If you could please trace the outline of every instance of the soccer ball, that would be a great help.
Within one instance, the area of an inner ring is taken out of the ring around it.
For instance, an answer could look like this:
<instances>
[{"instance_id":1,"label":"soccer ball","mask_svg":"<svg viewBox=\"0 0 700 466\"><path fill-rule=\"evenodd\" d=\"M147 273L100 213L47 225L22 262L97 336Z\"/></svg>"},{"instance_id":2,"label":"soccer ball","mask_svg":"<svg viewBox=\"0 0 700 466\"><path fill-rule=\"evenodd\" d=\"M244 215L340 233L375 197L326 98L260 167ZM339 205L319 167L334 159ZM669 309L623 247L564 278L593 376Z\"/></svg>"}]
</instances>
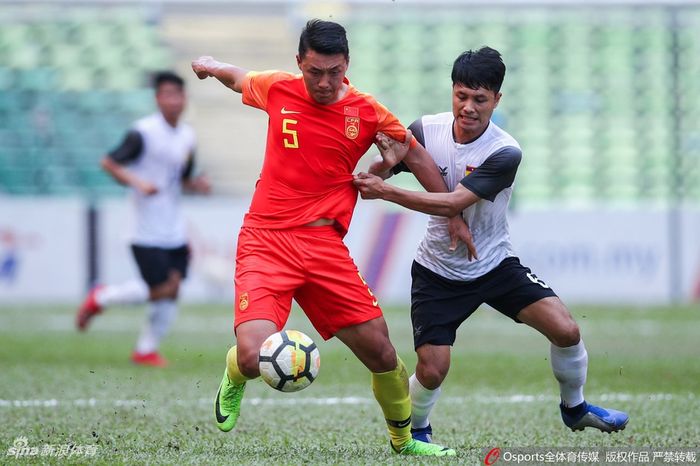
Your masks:
<instances>
[{"instance_id":1,"label":"soccer ball","mask_svg":"<svg viewBox=\"0 0 700 466\"><path fill-rule=\"evenodd\" d=\"M320 364L320 353L312 339L302 332L294 330L283 330L268 337L261 346L259 356L259 367L262 378L267 384L276 389L285 392L293 392L301 390L310 385L318 375Z\"/></svg>"}]
</instances>

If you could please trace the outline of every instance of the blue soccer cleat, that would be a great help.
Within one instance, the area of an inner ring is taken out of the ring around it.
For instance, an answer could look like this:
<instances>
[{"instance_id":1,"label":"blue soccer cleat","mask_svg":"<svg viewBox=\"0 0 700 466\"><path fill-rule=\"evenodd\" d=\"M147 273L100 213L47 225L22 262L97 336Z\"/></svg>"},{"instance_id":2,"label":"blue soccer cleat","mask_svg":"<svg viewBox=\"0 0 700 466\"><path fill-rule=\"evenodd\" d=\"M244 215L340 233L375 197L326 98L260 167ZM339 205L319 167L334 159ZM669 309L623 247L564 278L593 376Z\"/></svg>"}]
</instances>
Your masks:
<instances>
[{"instance_id":1,"label":"blue soccer cleat","mask_svg":"<svg viewBox=\"0 0 700 466\"><path fill-rule=\"evenodd\" d=\"M432 443L432 428L429 423L426 427L422 428L411 428L411 434L413 439L421 441L427 443Z\"/></svg>"},{"instance_id":2,"label":"blue soccer cleat","mask_svg":"<svg viewBox=\"0 0 700 466\"><path fill-rule=\"evenodd\" d=\"M623 412L611 409L606 409L584 402L581 409L581 413L577 415L570 415L565 412L563 405L560 405L561 415L564 423L574 431L582 431L587 427L591 427L599 429L600 431L609 433L624 430L629 420L629 416Z\"/></svg>"}]
</instances>

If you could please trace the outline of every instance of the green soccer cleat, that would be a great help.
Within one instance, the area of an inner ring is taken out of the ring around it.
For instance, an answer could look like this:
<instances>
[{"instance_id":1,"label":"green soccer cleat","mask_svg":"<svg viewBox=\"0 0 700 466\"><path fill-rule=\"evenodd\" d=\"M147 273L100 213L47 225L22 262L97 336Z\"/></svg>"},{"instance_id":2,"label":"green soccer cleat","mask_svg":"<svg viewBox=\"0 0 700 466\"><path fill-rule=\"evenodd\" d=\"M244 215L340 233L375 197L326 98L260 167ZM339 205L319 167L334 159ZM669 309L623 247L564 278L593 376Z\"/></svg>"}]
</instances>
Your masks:
<instances>
[{"instance_id":1,"label":"green soccer cleat","mask_svg":"<svg viewBox=\"0 0 700 466\"><path fill-rule=\"evenodd\" d=\"M218 390L215 403L215 411L217 426L221 431L228 432L234 428L240 413L241 402L245 388L245 382L238 385L231 383L225 370L224 375Z\"/></svg>"},{"instance_id":2,"label":"green soccer cleat","mask_svg":"<svg viewBox=\"0 0 700 466\"><path fill-rule=\"evenodd\" d=\"M456 453L454 449L431 443L424 442L411 438L401 449L397 449L392 443L391 445L393 452L400 455L423 456L456 456Z\"/></svg>"}]
</instances>

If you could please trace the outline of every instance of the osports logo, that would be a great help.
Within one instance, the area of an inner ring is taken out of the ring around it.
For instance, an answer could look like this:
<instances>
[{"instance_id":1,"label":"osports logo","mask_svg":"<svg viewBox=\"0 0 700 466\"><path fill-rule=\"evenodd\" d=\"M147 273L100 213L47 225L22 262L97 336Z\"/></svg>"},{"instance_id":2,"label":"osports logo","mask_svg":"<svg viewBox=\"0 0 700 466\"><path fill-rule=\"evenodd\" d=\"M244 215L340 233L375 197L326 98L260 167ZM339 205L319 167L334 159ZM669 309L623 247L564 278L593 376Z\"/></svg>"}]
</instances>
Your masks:
<instances>
[{"instance_id":1,"label":"osports logo","mask_svg":"<svg viewBox=\"0 0 700 466\"><path fill-rule=\"evenodd\" d=\"M496 447L496 448L491 449L486 455L484 459L484 465L489 466L490 466L496 463L500 457L501 453L501 452L500 448Z\"/></svg>"}]
</instances>

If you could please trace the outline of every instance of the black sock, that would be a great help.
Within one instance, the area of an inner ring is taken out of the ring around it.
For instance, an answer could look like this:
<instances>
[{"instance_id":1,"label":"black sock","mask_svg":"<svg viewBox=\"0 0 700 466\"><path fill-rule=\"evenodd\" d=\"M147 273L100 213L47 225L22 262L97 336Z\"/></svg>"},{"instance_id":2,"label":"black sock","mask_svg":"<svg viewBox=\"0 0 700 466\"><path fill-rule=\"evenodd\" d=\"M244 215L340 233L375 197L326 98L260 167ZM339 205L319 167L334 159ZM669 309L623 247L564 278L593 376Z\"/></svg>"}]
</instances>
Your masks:
<instances>
[{"instance_id":1,"label":"black sock","mask_svg":"<svg viewBox=\"0 0 700 466\"><path fill-rule=\"evenodd\" d=\"M565 407L562 403L561 407L562 411L566 414L570 416L575 417L580 416L585 410L586 406L586 402L585 401L581 403L580 404L573 407Z\"/></svg>"}]
</instances>

